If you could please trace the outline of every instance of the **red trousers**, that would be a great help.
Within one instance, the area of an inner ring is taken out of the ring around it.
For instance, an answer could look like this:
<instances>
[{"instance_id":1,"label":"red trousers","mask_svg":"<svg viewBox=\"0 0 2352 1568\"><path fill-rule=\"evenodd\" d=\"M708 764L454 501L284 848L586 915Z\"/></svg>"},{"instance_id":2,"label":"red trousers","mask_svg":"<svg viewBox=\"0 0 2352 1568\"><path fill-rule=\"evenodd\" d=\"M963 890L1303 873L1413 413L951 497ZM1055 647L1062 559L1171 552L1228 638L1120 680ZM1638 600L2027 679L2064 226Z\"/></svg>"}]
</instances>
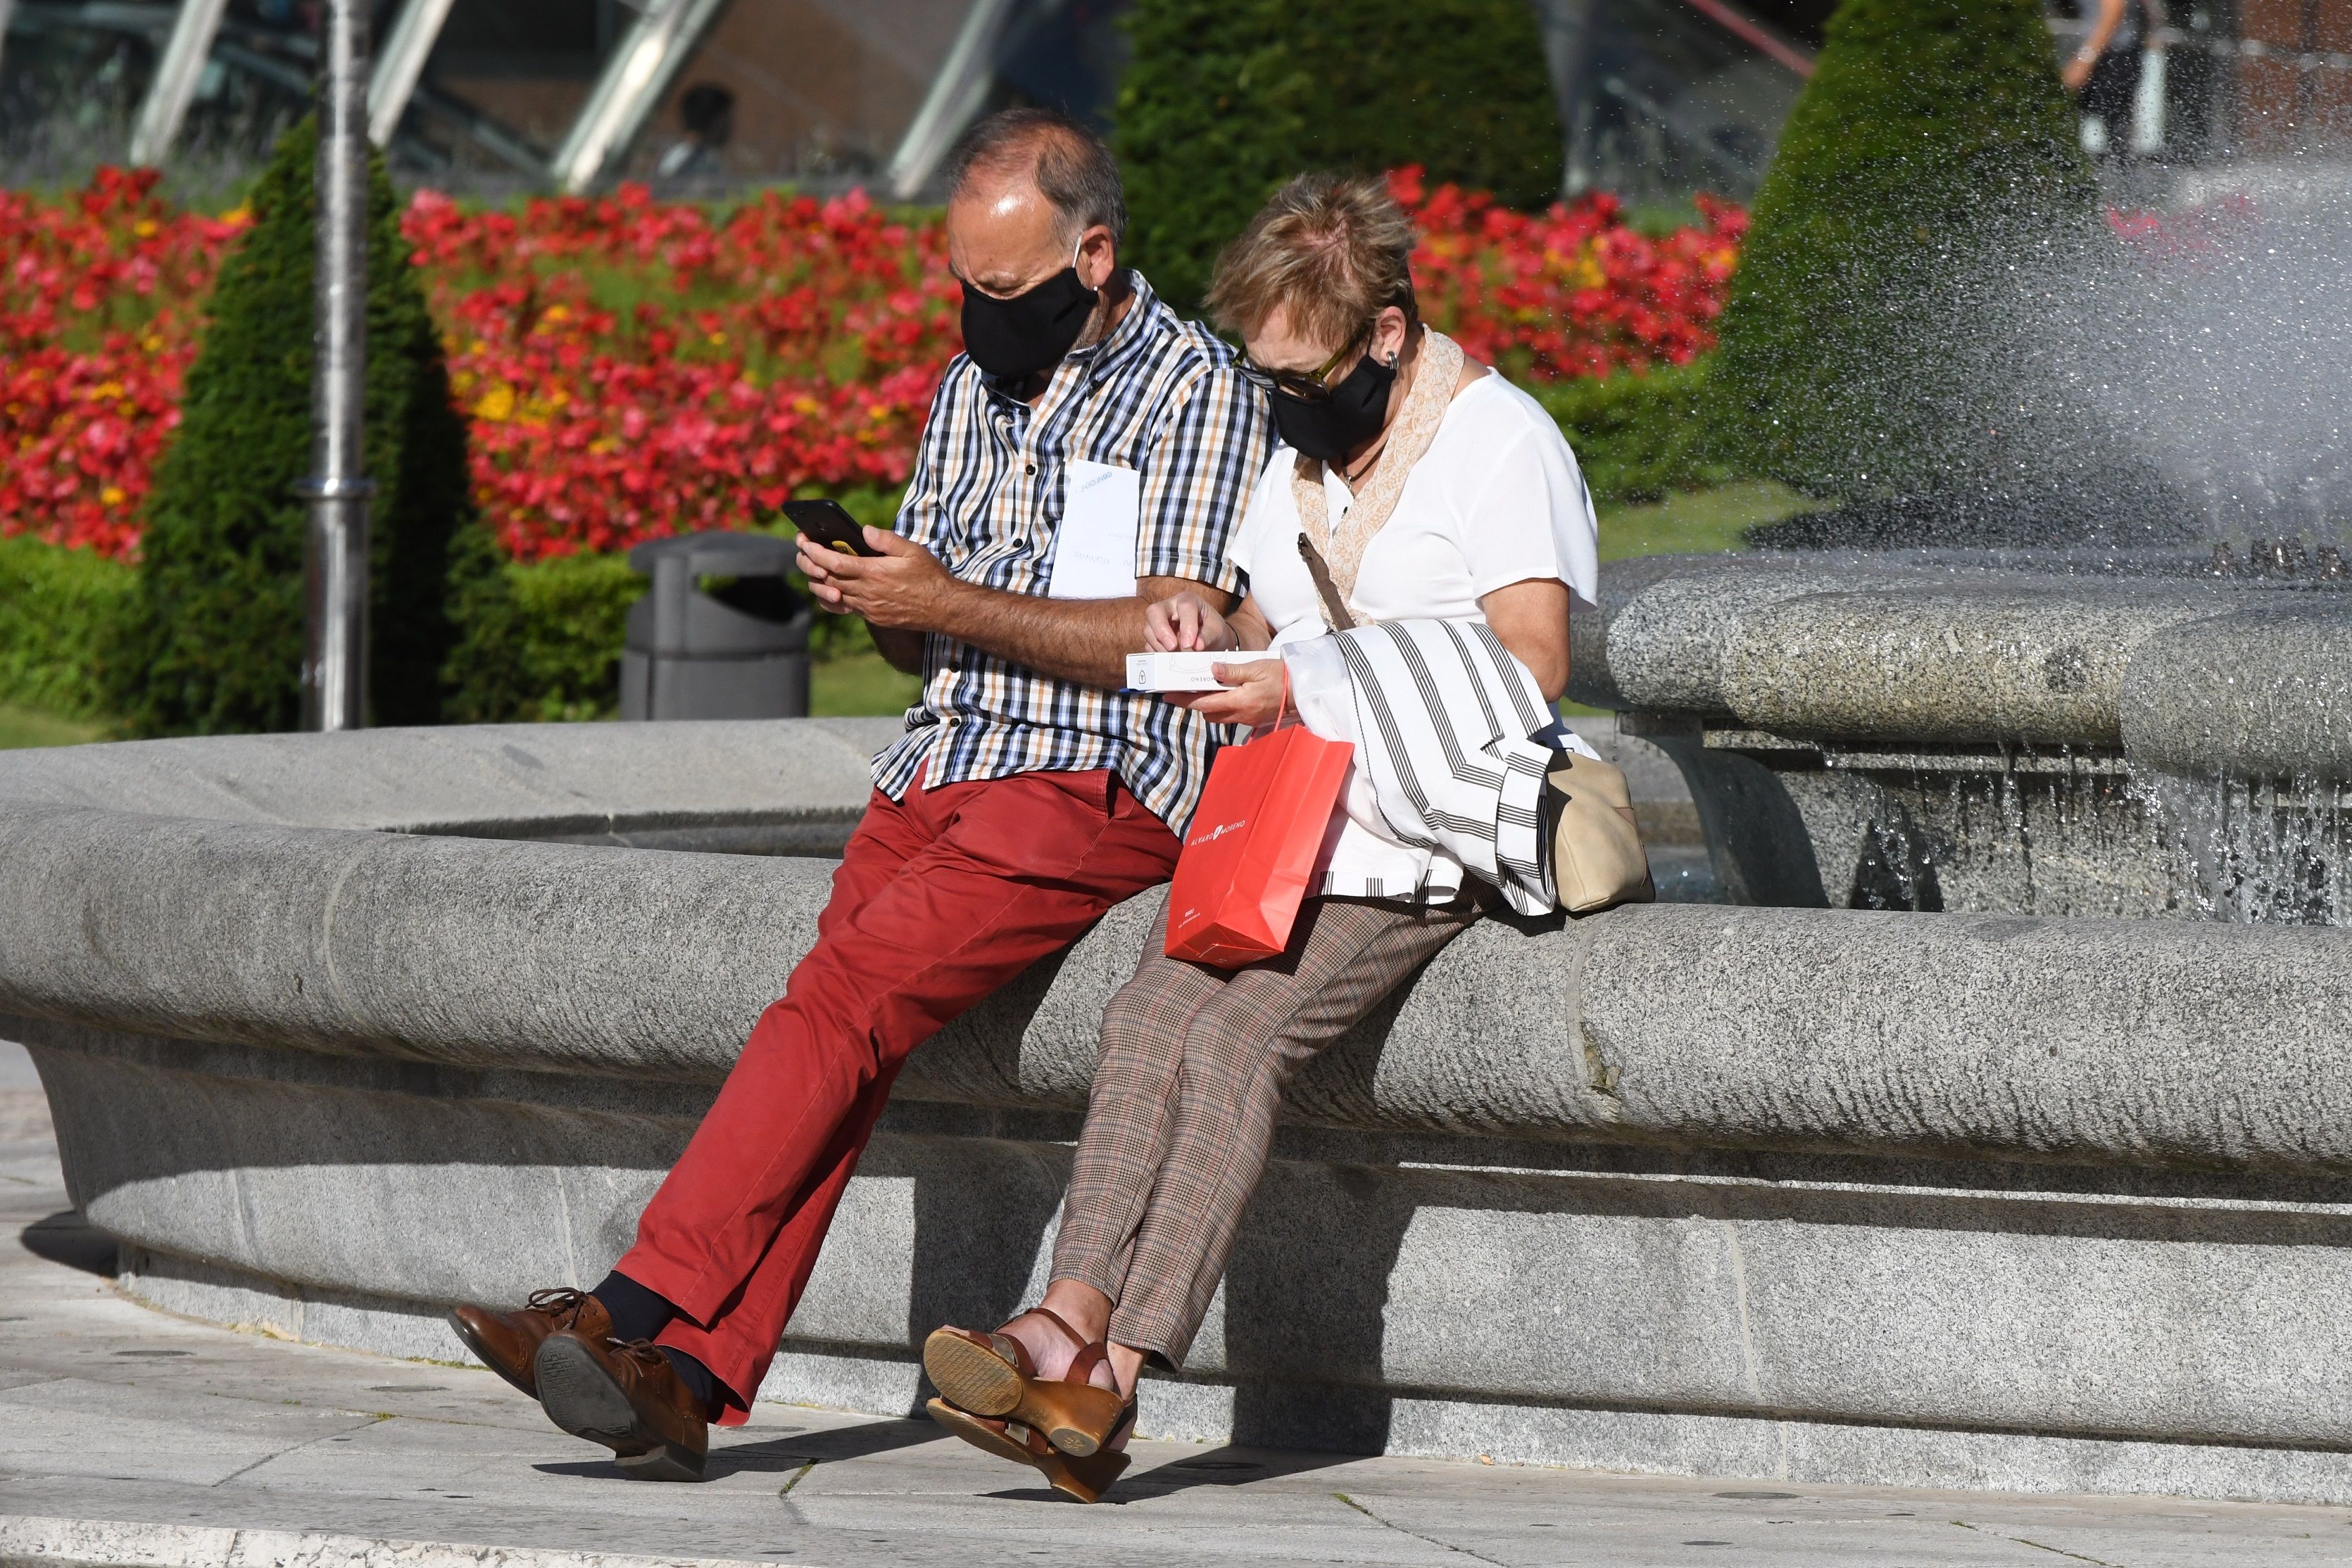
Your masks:
<instances>
[{"instance_id":1,"label":"red trousers","mask_svg":"<svg viewBox=\"0 0 2352 1568\"><path fill-rule=\"evenodd\" d=\"M1070 945L1112 905L1170 877L1179 840L1106 770L1032 774L926 789L919 779L900 804L877 791L846 848L813 948L792 973L784 997L764 1011L708 1115L641 1217L636 1244L614 1267L679 1309L657 1340L700 1359L723 1387L726 1426L742 1422L807 1281L834 1213L907 1053L1034 962Z\"/></svg>"}]
</instances>

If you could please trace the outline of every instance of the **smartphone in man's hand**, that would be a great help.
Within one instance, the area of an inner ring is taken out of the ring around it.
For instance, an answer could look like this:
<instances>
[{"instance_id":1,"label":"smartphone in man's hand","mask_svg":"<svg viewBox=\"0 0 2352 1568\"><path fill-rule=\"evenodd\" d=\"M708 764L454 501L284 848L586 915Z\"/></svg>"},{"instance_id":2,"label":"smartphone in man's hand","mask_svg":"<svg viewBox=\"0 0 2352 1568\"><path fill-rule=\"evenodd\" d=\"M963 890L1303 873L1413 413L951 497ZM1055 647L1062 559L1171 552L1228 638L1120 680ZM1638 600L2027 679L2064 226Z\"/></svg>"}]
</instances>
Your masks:
<instances>
[{"instance_id":1,"label":"smartphone in man's hand","mask_svg":"<svg viewBox=\"0 0 2352 1568\"><path fill-rule=\"evenodd\" d=\"M836 501L827 498L786 501L782 507L785 516L803 536L836 552L871 558L883 554L865 541L862 526Z\"/></svg>"}]
</instances>

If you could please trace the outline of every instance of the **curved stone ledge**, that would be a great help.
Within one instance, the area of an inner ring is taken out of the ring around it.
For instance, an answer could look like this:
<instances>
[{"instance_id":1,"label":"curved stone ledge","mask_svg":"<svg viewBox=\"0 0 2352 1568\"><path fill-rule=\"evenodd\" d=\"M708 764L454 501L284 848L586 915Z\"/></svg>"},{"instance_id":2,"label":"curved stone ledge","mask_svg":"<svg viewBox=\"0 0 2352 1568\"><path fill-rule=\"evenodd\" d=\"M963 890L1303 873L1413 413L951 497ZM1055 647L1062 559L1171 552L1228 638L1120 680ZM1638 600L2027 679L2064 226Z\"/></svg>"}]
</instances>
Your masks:
<instances>
[{"instance_id":1,"label":"curved stone ledge","mask_svg":"<svg viewBox=\"0 0 2352 1568\"><path fill-rule=\"evenodd\" d=\"M2342 735L2344 648L2352 606L2338 589L2284 590L2211 578L2068 576L1879 557L1830 559L1792 555L1663 558L1613 564L1604 572L1600 612L1574 625L1574 697L1612 709L1682 714L1788 737L1914 749L1940 743L2116 748L2166 768L2352 778L2352 734Z\"/></svg>"},{"instance_id":2,"label":"curved stone ledge","mask_svg":"<svg viewBox=\"0 0 2352 1568\"><path fill-rule=\"evenodd\" d=\"M2179 628L2143 647L2132 660L2117 700L2123 744L2134 761L2180 776L2227 772L2253 777L2352 781L2352 614L2330 605L2288 604L2248 608Z\"/></svg>"},{"instance_id":3,"label":"curved stone ledge","mask_svg":"<svg viewBox=\"0 0 2352 1568\"><path fill-rule=\"evenodd\" d=\"M1400 1005L1373 1019L1297 1086L1296 1113L1329 1125L1475 1131L1531 1138L1625 1136L1887 1154L1971 1149L2018 1157L2197 1163L2259 1168L2352 1169L2352 931L2147 926L2132 923L1650 905L1568 924L1486 922L1439 956ZM37 806L0 809L1 1011L147 1034L432 1062L716 1082L809 942L830 883L822 862L268 827ZM1082 1105L1102 1009L1159 925L1156 894L1122 907L1073 952L973 1012L919 1054L904 1092L999 1105Z\"/></svg>"},{"instance_id":4,"label":"curved stone ledge","mask_svg":"<svg viewBox=\"0 0 2352 1568\"><path fill-rule=\"evenodd\" d=\"M679 831L776 829L784 848L803 824L827 829L837 842L861 813L870 789L868 758L902 728L896 718L639 725L509 725L303 735L236 736L0 753L0 803L77 807L251 824L613 842Z\"/></svg>"},{"instance_id":5,"label":"curved stone ledge","mask_svg":"<svg viewBox=\"0 0 2352 1568\"><path fill-rule=\"evenodd\" d=\"M1187 1379L1150 1384L1146 1426L1159 1433L1813 1479L2181 1490L2352 1500L2352 935L2330 930L1655 905L1577 921L1482 924L1295 1084L1271 1168ZM599 1275L812 933L830 868L788 852L856 820L874 726L793 724L524 727L102 747L0 760L0 1032L30 1045L50 1093L74 1200L124 1245L126 1286L161 1305L415 1355L451 1355L437 1304ZM1104 1003L1158 928L1159 896L1139 898L917 1052L847 1199L767 1394L902 1410L919 1391L910 1343L933 1322L1003 1316L1038 1291ZM761 854L686 853L645 844L736 846Z\"/></svg>"}]
</instances>

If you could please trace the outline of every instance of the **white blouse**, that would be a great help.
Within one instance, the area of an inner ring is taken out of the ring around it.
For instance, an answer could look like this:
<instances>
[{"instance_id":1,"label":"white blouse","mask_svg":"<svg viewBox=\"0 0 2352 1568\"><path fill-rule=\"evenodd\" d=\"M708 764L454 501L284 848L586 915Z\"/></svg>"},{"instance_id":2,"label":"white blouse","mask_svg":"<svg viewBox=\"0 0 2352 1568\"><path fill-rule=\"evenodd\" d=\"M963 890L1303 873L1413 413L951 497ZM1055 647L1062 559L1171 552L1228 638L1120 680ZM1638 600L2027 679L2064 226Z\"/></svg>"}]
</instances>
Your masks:
<instances>
[{"instance_id":1,"label":"white blouse","mask_svg":"<svg viewBox=\"0 0 2352 1568\"><path fill-rule=\"evenodd\" d=\"M1576 459L1555 423L1530 396L1492 372L1463 390L1449 404L1431 446L1408 476L1395 508L1364 553L1351 599L1360 620L1484 619L1478 601L1495 590L1527 580L1559 579L1589 605L1597 594L1597 523ZM1291 486L1297 454L1283 445L1261 472L1229 555L1249 577L1249 591L1281 643L1327 631L1314 587L1297 549L1301 525ZM1354 496L1327 465L1326 509L1336 528Z\"/></svg>"},{"instance_id":2,"label":"white blouse","mask_svg":"<svg viewBox=\"0 0 2352 1568\"><path fill-rule=\"evenodd\" d=\"M1350 600L1361 621L1486 620L1478 600L1497 589L1530 580L1560 580L1588 606L1597 598L1597 522L1577 461L1555 423L1531 397L1491 372L1453 398L1428 450L1408 476L1391 517L1366 548ZM1261 474L1230 551L1280 647L1325 636L1329 629L1296 542L1302 529L1292 489L1297 453L1283 445ZM1388 832L1369 779L1351 766L1318 894L1442 899L1462 884L1463 866L1446 852L1402 843ZM1346 686L1326 692L1294 662L1295 698L1303 720L1318 735L1351 739L1355 717ZM1326 507L1335 527L1353 500L1352 492L1326 467Z\"/></svg>"}]
</instances>

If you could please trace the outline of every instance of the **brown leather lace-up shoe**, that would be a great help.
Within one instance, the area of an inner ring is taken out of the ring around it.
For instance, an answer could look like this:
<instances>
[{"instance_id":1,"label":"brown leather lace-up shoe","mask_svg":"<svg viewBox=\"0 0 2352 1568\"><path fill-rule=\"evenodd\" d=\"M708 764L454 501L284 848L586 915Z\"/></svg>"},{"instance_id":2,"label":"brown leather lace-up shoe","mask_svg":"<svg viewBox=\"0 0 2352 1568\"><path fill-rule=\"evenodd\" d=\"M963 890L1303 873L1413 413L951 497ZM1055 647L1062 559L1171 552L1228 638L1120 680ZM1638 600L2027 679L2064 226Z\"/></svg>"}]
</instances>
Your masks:
<instances>
[{"instance_id":1,"label":"brown leather lace-up shoe","mask_svg":"<svg viewBox=\"0 0 2352 1568\"><path fill-rule=\"evenodd\" d=\"M701 1401L681 1382L667 1357L651 1341L622 1342L567 1330L553 1333L541 1343L535 1360L535 1375L544 1413L562 1430L614 1448L620 1469L637 1479L698 1480L704 1479L709 1431Z\"/></svg>"},{"instance_id":2,"label":"brown leather lace-up shoe","mask_svg":"<svg viewBox=\"0 0 2352 1568\"><path fill-rule=\"evenodd\" d=\"M553 1332L575 1329L600 1340L611 1333L612 1323L602 1303L589 1293L567 1288L534 1291L524 1309L508 1313L471 1303L459 1303L446 1317L463 1343L493 1371L523 1393L538 1397L532 1363L542 1342Z\"/></svg>"}]
</instances>

